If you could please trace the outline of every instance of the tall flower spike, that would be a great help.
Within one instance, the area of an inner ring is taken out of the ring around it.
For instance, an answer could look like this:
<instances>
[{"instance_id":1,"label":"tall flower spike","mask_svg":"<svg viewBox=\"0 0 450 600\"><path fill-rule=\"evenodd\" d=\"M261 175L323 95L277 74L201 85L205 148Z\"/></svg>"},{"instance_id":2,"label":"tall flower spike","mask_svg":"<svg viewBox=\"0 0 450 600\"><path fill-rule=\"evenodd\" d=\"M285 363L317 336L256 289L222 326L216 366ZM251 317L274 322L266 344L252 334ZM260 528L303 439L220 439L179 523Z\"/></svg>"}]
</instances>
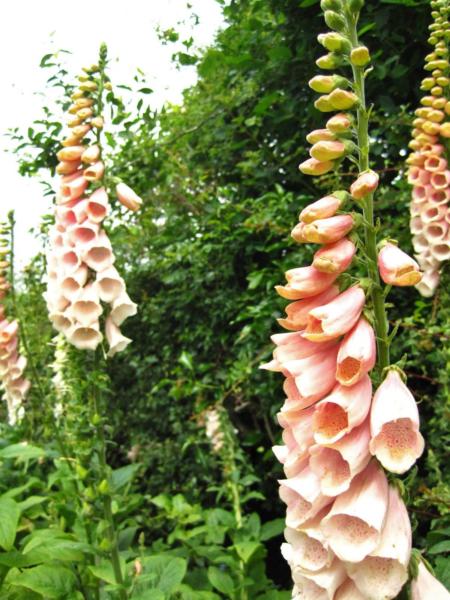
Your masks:
<instances>
[{"instance_id":1,"label":"tall flower spike","mask_svg":"<svg viewBox=\"0 0 450 600\"><path fill-rule=\"evenodd\" d=\"M50 239L51 247L48 259L48 283L46 295L50 318L55 328L66 336L67 340L79 349L94 350L103 339L103 322L110 347L108 357L124 350L131 340L122 335L118 328L128 317L136 314L137 305L127 296L125 282L114 266L115 258L110 240L103 226L104 220L110 212L110 204L105 176L105 166L102 155L101 130L103 126L103 119L100 113L103 106L103 90L110 85L105 73L106 56L101 53L99 67L85 69L79 87L72 96L73 104L69 109L70 118L68 123L70 130L57 155L59 162L57 171L61 176L61 185L56 198L55 227ZM135 211L140 207L141 200L126 184L118 183L117 188L118 201ZM110 306L109 316L104 316L106 305Z\"/></svg>"},{"instance_id":2,"label":"tall flower spike","mask_svg":"<svg viewBox=\"0 0 450 600\"><path fill-rule=\"evenodd\" d=\"M286 271L287 286L277 286L277 293L291 302L286 308L286 317L277 321L290 332L271 337L276 346L272 360L262 367L284 375L283 389L287 397L278 415L283 443L273 448L287 478L280 481L280 497L286 505L286 541L281 550L291 569L294 585L292 597L297 600L390 600L397 596L406 580L411 544L411 529L406 509L396 491L390 489L382 466L400 474L410 467L423 450L416 404L407 390L396 378L397 371L390 365L388 327L383 284L434 286L426 271L422 281L417 263L389 242L377 255L377 228L375 224L373 196L379 185L379 175L370 168L368 120L370 115L365 103L365 67L370 61L369 50L358 41L357 26L362 0L320 0L328 27L335 30L319 36L318 40L330 53L317 60L317 65L330 71L350 64L354 82L333 74L314 77L309 86L322 95L314 104L319 111L346 110L328 118L325 129L316 129L307 136L312 156L299 166L303 174L325 177L348 157L359 166L349 191L335 190L303 208L291 235L296 242L321 244L310 266L297 266ZM415 153L409 175L415 186L414 219L424 212L428 221L415 224L428 264L435 266L433 252L445 253L445 239L449 224L442 220L450 177L435 131L444 120L442 107L434 107L428 118L433 125L423 127L423 154ZM349 270L358 247L362 247L358 262L366 264L367 277L360 281L339 275ZM388 375L372 399L371 370L376 367L379 374L389 368ZM343 212L344 201L353 203L351 214ZM434 238L429 250L427 238ZM349 111L356 109L356 119Z\"/></svg>"},{"instance_id":3,"label":"tall flower spike","mask_svg":"<svg viewBox=\"0 0 450 600\"><path fill-rule=\"evenodd\" d=\"M14 244L14 215L11 211L8 216L8 222L0 223L0 245L2 250L0 266L0 382L3 393L3 399L6 403L9 425L13 426L24 417L24 401L31 385L24 375L28 360L19 352L19 323L15 320L8 320L6 303L10 294L11 302L9 306L14 310L15 306L15 297L13 276Z\"/></svg>"},{"instance_id":4,"label":"tall flower spike","mask_svg":"<svg viewBox=\"0 0 450 600\"><path fill-rule=\"evenodd\" d=\"M445 38L434 35L435 30L448 33L448 6L446 2L438 2L431 8L433 21L429 28L432 34L428 41L433 47L433 51L425 57L425 70L430 71L422 81L421 89L424 93L420 107L415 112L416 118L413 122L412 139L409 146L413 151L406 160L409 166L408 181L413 187L412 194L410 229L413 236L412 240L417 260L424 273L422 281L416 282L417 289L426 298L433 295L439 283L439 271L442 262L450 259L450 232L445 221L449 208L448 199L450 195L450 172L447 162L447 152L444 145L450 134L450 116L449 105L443 93L447 89L449 67L447 42ZM438 210L431 208L437 199L442 209Z\"/></svg>"}]
</instances>

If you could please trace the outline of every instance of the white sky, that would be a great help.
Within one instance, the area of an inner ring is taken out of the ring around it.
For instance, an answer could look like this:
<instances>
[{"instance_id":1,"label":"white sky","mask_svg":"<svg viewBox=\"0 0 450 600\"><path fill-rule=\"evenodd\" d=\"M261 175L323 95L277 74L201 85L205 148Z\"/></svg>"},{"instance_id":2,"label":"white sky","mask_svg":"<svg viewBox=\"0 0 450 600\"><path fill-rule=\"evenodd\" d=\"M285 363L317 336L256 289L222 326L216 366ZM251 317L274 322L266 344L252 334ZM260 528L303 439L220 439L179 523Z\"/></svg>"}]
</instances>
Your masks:
<instances>
[{"instance_id":1,"label":"white sky","mask_svg":"<svg viewBox=\"0 0 450 600\"><path fill-rule=\"evenodd\" d=\"M173 45L162 46L154 30L158 24L163 30L173 27L189 38L190 24L189 15L194 12L200 17L200 24L196 26L193 35L196 47L204 47L211 43L217 30L222 24L221 7L213 0L190 0L191 10L185 0L101 0L69 2L58 0L15 0L3 3L0 24L0 136L9 128L17 126L26 130L33 120L41 116L44 86L51 70L39 68L39 62L43 55L62 48L71 51L72 55L66 55L69 72L75 77L83 66L96 62L99 45L103 41L107 43L111 64L110 75L113 83L130 83L138 67L146 74L148 83L155 93L146 97L153 107L160 107L165 101L180 102L182 90L195 82L195 69L184 67L180 72L171 63L170 58L175 49ZM18 176L15 155L1 151L0 156L1 189L0 220L4 219L9 210L14 209L17 223L16 235L18 266L22 265L39 250L39 244L28 231L37 225L41 215L49 211L49 199L43 196L43 189L37 179ZM9 140L0 137L0 149L8 148Z\"/></svg>"}]
</instances>

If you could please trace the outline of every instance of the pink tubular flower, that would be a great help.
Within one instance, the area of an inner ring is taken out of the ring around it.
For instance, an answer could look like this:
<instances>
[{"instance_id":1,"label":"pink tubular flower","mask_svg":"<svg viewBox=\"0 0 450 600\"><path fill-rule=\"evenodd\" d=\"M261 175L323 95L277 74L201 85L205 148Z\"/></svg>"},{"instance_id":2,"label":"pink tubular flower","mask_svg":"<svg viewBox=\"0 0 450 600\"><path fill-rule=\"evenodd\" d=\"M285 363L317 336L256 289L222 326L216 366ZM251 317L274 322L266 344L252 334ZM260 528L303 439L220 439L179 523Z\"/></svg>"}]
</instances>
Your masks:
<instances>
[{"instance_id":1,"label":"pink tubular flower","mask_svg":"<svg viewBox=\"0 0 450 600\"><path fill-rule=\"evenodd\" d=\"M277 293L284 298L291 300L298 300L315 296L323 292L332 285L337 277L337 274L322 273L311 266L288 270L285 275L288 282L287 286L275 286Z\"/></svg>"},{"instance_id":2,"label":"pink tubular flower","mask_svg":"<svg viewBox=\"0 0 450 600\"><path fill-rule=\"evenodd\" d=\"M337 384L331 393L317 404L313 422L314 439L317 444L328 446L334 444L363 422L368 414L370 409L372 386L370 378L365 374L360 381L351 387Z\"/></svg>"},{"instance_id":3,"label":"pink tubular flower","mask_svg":"<svg viewBox=\"0 0 450 600\"><path fill-rule=\"evenodd\" d=\"M281 500L287 504L286 526L296 529L314 516L333 500L321 494L319 480L308 466L296 477L279 481L280 487L279 491Z\"/></svg>"},{"instance_id":4,"label":"pink tubular flower","mask_svg":"<svg viewBox=\"0 0 450 600\"><path fill-rule=\"evenodd\" d=\"M304 226L302 231L305 241L310 243L327 244L336 242L346 236L353 227L353 217L350 215L339 215L331 217L317 220Z\"/></svg>"},{"instance_id":5,"label":"pink tubular flower","mask_svg":"<svg viewBox=\"0 0 450 600\"><path fill-rule=\"evenodd\" d=\"M340 587L337 592L335 596L335 600L366 600L366 597L362 595L354 583L351 579L347 579Z\"/></svg>"},{"instance_id":6,"label":"pink tubular flower","mask_svg":"<svg viewBox=\"0 0 450 600\"><path fill-rule=\"evenodd\" d=\"M348 434L332 445L326 446L315 445L310 450L310 467L320 480L322 493L328 496L336 496L346 491L349 487L353 478L366 467L370 459L369 445L370 433L368 420L355 428Z\"/></svg>"},{"instance_id":7,"label":"pink tubular flower","mask_svg":"<svg viewBox=\"0 0 450 600\"><path fill-rule=\"evenodd\" d=\"M337 359L337 365L336 378L339 383L346 386L351 386L358 382L362 377L373 369L376 361L376 348L375 335L372 327L362 316L357 323L345 336L340 346Z\"/></svg>"},{"instance_id":8,"label":"pink tubular flower","mask_svg":"<svg viewBox=\"0 0 450 600\"><path fill-rule=\"evenodd\" d=\"M388 598L396 598L408 579L408 566L411 554L412 535L410 522L407 510L396 489L392 487L389 490L389 501L385 524L383 528L379 544L375 550L360 563L350 563L346 565L347 572L364 596L373 600L384 600Z\"/></svg>"},{"instance_id":9,"label":"pink tubular flower","mask_svg":"<svg viewBox=\"0 0 450 600\"><path fill-rule=\"evenodd\" d=\"M281 319L277 319L278 323L285 329L293 331L297 331L306 327L307 322L307 318L309 311L318 306L320 306L329 302L339 294L339 289L336 285L332 285L323 292L309 299L300 300L287 305L285 309L288 318Z\"/></svg>"},{"instance_id":10,"label":"pink tubular flower","mask_svg":"<svg viewBox=\"0 0 450 600\"><path fill-rule=\"evenodd\" d=\"M345 154L346 150L345 144L339 140L331 141L322 140L315 143L310 150L310 155L314 158L319 161L324 161L333 160L341 157Z\"/></svg>"},{"instance_id":11,"label":"pink tubular flower","mask_svg":"<svg viewBox=\"0 0 450 600\"><path fill-rule=\"evenodd\" d=\"M424 440L419 431L419 416L416 403L411 393L403 382L399 373L395 370L390 370L387 376L376 392L373 399L370 418L371 428L371 435L370 450L387 470L401 474L408 470L421 455L424 449Z\"/></svg>"},{"instance_id":12,"label":"pink tubular flower","mask_svg":"<svg viewBox=\"0 0 450 600\"><path fill-rule=\"evenodd\" d=\"M143 201L130 187L123 183L119 183L116 187L116 192L119 202L126 208L134 212L138 210L141 206Z\"/></svg>"},{"instance_id":13,"label":"pink tubular flower","mask_svg":"<svg viewBox=\"0 0 450 600\"><path fill-rule=\"evenodd\" d=\"M347 238L342 238L342 239L332 244L326 245L315 253L312 266L321 272L342 274L350 265L356 252L356 246Z\"/></svg>"},{"instance_id":14,"label":"pink tubular flower","mask_svg":"<svg viewBox=\"0 0 450 600\"><path fill-rule=\"evenodd\" d=\"M355 182L351 185L350 190L351 195L355 200L359 200L372 193L376 191L379 182L379 178L378 174L371 170L367 170L359 175Z\"/></svg>"},{"instance_id":15,"label":"pink tubular flower","mask_svg":"<svg viewBox=\"0 0 450 600\"><path fill-rule=\"evenodd\" d=\"M122 334L119 328L114 322L110 315L106 320L105 326L105 330L106 336L109 346L108 356L110 357L114 356L118 352L124 350L132 340L122 335Z\"/></svg>"},{"instance_id":16,"label":"pink tubular flower","mask_svg":"<svg viewBox=\"0 0 450 600\"><path fill-rule=\"evenodd\" d=\"M386 284L398 286L409 286L416 285L423 278L420 272L418 263L401 250L394 244L388 243L381 248L378 257L378 265L381 278Z\"/></svg>"},{"instance_id":17,"label":"pink tubular flower","mask_svg":"<svg viewBox=\"0 0 450 600\"><path fill-rule=\"evenodd\" d=\"M348 491L337 497L330 511L322 522L322 530L333 552L342 560L349 562L359 562L376 549L380 542L388 506L388 483L385 475L373 460L364 471L355 477Z\"/></svg>"},{"instance_id":18,"label":"pink tubular flower","mask_svg":"<svg viewBox=\"0 0 450 600\"><path fill-rule=\"evenodd\" d=\"M330 217L335 215L335 214L340 207L342 203L340 199L332 195L328 195L305 207L300 214L299 220L307 224L316 220Z\"/></svg>"},{"instance_id":19,"label":"pink tubular flower","mask_svg":"<svg viewBox=\"0 0 450 600\"><path fill-rule=\"evenodd\" d=\"M450 593L429 571L421 560L418 567L418 574L417 578L412 580L411 587L411 600L450 600Z\"/></svg>"},{"instance_id":20,"label":"pink tubular flower","mask_svg":"<svg viewBox=\"0 0 450 600\"><path fill-rule=\"evenodd\" d=\"M306 329L302 335L309 340L317 342L321 342L336 338L348 332L355 324L359 318L365 302L365 295L362 289L358 285L348 289L327 304L313 309L309 312Z\"/></svg>"},{"instance_id":21,"label":"pink tubular flower","mask_svg":"<svg viewBox=\"0 0 450 600\"><path fill-rule=\"evenodd\" d=\"M269 370L282 372L287 370L286 363L308 358L315 354L320 353L328 349L327 345L319 345L303 338L298 332L291 334L279 334L271 337L277 346L273 353L273 360L259 367Z\"/></svg>"},{"instance_id":22,"label":"pink tubular flower","mask_svg":"<svg viewBox=\"0 0 450 600\"><path fill-rule=\"evenodd\" d=\"M284 535L287 543L283 544L281 548L282 554L293 570L296 569L305 569L312 572L316 572L321 570L330 566L334 558L326 543L322 532L320 528L320 522L327 512L326 507L312 519L307 522L298 529L285 528Z\"/></svg>"},{"instance_id":23,"label":"pink tubular flower","mask_svg":"<svg viewBox=\"0 0 450 600\"><path fill-rule=\"evenodd\" d=\"M297 600L309 599L320 600L333 600L337 588L343 583L346 578L345 568L339 560L335 559L331 565L317 572L311 572L304 570L294 569L292 574L295 585L293 594L293 598Z\"/></svg>"}]
</instances>

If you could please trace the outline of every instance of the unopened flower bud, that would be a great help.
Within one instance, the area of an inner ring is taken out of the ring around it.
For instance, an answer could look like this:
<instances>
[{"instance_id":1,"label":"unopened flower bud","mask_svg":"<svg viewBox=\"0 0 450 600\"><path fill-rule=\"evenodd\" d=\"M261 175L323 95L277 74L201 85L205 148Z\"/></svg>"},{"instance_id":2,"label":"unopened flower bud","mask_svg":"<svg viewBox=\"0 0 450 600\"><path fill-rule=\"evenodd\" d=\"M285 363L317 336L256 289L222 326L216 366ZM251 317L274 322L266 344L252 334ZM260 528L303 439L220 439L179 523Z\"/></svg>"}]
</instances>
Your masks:
<instances>
[{"instance_id":1,"label":"unopened flower bud","mask_svg":"<svg viewBox=\"0 0 450 600\"><path fill-rule=\"evenodd\" d=\"M334 160L343 156L346 152L346 147L344 143L340 141L320 141L315 144L311 147L310 153L312 157L319 161L323 161Z\"/></svg>"},{"instance_id":2,"label":"unopened flower bud","mask_svg":"<svg viewBox=\"0 0 450 600\"><path fill-rule=\"evenodd\" d=\"M335 115L328 120L326 124L327 129L334 133L338 134L340 133L344 133L351 127L352 123L352 119L351 115L348 115L344 113L340 113Z\"/></svg>"},{"instance_id":3,"label":"unopened flower bud","mask_svg":"<svg viewBox=\"0 0 450 600\"><path fill-rule=\"evenodd\" d=\"M316 60L316 65L320 68L327 70L333 70L343 65L343 60L340 56L333 53L328 54L320 57Z\"/></svg>"},{"instance_id":4,"label":"unopened flower bud","mask_svg":"<svg viewBox=\"0 0 450 600\"><path fill-rule=\"evenodd\" d=\"M91 81L86 81L79 86L79 89L82 91L88 91L86 92L96 91L97 89L97 85L95 82Z\"/></svg>"},{"instance_id":5,"label":"unopened flower bud","mask_svg":"<svg viewBox=\"0 0 450 600\"><path fill-rule=\"evenodd\" d=\"M327 173L334 168L334 163L331 161L327 161L323 162L319 161L314 158L311 158L306 160L299 165L299 170L306 175L319 176Z\"/></svg>"},{"instance_id":6,"label":"unopened flower bud","mask_svg":"<svg viewBox=\"0 0 450 600\"><path fill-rule=\"evenodd\" d=\"M372 193L376 190L378 186L379 178L378 174L371 170L367 170L359 175L355 182L351 185L350 190L351 195L355 200L359 200Z\"/></svg>"},{"instance_id":7,"label":"unopened flower bud","mask_svg":"<svg viewBox=\"0 0 450 600\"><path fill-rule=\"evenodd\" d=\"M346 26L345 18L338 13L331 10L326 10L324 14L324 19L326 24L332 29L339 32L344 30Z\"/></svg>"},{"instance_id":8,"label":"unopened flower bud","mask_svg":"<svg viewBox=\"0 0 450 600\"><path fill-rule=\"evenodd\" d=\"M323 75L319 75L312 78L308 83L309 87L315 91L322 94L327 94L329 93L339 86L348 84L348 81L344 78L338 75L327 76Z\"/></svg>"},{"instance_id":9,"label":"unopened flower bud","mask_svg":"<svg viewBox=\"0 0 450 600\"><path fill-rule=\"evenodd\" d=\"M349 10L353 13L357 13L358 12L363 8L364 4L364 0L349 0L348 2L348 6Z\"/></svg>"},{"instance_id":10,"label":"unopened flower bud","mask_svg":"<svg viewBox=\"0 0 450 600\"><path fill-rule=\"evenodd\" d=\"M325 34L319 34L318 38L318 42L329 51L341 51L346 44L347 40L340 34L336 32L329 32Z\"/></svg>"},{"instance_id":11,"label":"unopened flower bud","mask_svg":"<svg viewBox=\"0 0 450 600\"><path fill-rule=\"evenodd\" d=\"M342 10L342 1L340 0L321 0L321 3L320 3L322 11L330 10L334 11L338 11Z\"/></svg>"},{"instance_id":12,"label":"unopened flower bud","mask_svg":"<svg viewBox=\"0 0 450 600\"><path fill-rule=\"evenodd\" d=\"M370 54L368 48L365 46L361 46L354 48L351 52L350 57L350 61L352 65L359 67L363 67L367 65L370 61Z\"/></svg>"},{"instance_id":13,"label":"unopened flower bud","mask_svg":"<svg viewBox=\"0 0 450 600\"><path fill-rule=\"evenodd\" d=\"M330 100L330 96L328 95L321 95L314 103L314 107L321 112L331 112L335 110Z\"/></svg>"},{"instance_id":14,"label":"unopened flower bud","mask_svg":"<svg viewBox=\"0 0 450 600\"><path fill-rule=\"evenodd\" d=\"M320 141L332 141L336 139L335 135L327 129L318 129L320 130L315 130L311 132L305 137L309 144L314 144Z\"/></svg>"},{"instance_id":15,"label":"unopened flower bud","mask_svg":"<svg viewBox=\"0 0 450 600\"><path fill-rule=\"evenodd\" d=\"M357 95L352 92L344 90L338 88L329 94L329 100L335 110L345 110L349 109L353 107L357 104L358 100Z\"/></svg>"},{"instance_id":16,"label":"unopened flower bud","mask_svg":"<svg viewBox=\"0 0 450 600\"><path fill-rule=\"evenodd\" d=\"M98 129L102 129L104 124L104 122L103 118L98 116L93 118L90 123L91 123L92 127L94 127Z\"/></svg>"}]
</instances>

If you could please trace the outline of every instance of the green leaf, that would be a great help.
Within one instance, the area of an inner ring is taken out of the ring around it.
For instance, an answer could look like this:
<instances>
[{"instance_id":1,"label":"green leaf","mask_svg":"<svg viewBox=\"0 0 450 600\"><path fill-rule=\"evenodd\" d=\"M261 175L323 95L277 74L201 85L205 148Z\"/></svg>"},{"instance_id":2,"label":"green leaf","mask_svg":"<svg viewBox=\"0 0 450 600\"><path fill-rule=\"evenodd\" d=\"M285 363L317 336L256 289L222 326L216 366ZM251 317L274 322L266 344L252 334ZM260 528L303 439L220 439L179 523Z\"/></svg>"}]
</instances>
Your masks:
<instances>
[{"instance_id":1,"label":"green leaf","mask_svg":"<svg viewBox=\"0 0 450 600\"><path fill-rule=\"evenodd\" d=\"M30 508L47 501L49 500L49 498L41 496L30 496L23 501L19 503L20 508L22 512L24 512Z\"/></svg>"},{"instance_id":2,"label":"green leaf","mask_svg":"<svg viewBox=\"0 0 450 600\"><path fill-rule=\"evenodd\" d=\"M450 540L446 540L439 542L432 546L427 550L427 553L432 554L442 554L440 553L450 552Z\"/></svg>"},{"instance_id":3,"label":"green leaf","mask_svg":"<svg viewBox=\"0 0 450 600\"><path fill-rule=\"evenodd\" d=\"M116 492L131 482L133 478L139 469L141 465L138 463L133 463L117 469L112 472L112 486L114 491Z\"/></svg>"},{"instance_id":4,"label":"green leaf","mask_svg":"<svg viewBox=\"0 0 450 600\"><path fill-rule=\"evenodd\" d=\"M283 532L285 525L285 520L281 518L275 519L267 522L262 525L260 537L261 541L265 541L273 538L279 535Z\"/></svg>"},{"instance_id":5,"label":"green leaf","mask_svg":"<svg viewBox=\"0 0 450 600\"><path fill-rule=\"evenodd\" d=\"M41 458L45 456L46 454L45 450L29 444L22 442L24 443L14 444L1 449L0 452L0 458L6 459L15 458L25 461L25 460Z\"/></svg>"},{"instance_id":6,"label":"green leaf","mask_svg":"<svg viewBox=\"0 0 450 600\"><path fill-rule=\"evenodd\" d=\"M214 588L225 595L230 596L234 593L234 584L233 580L229 574L225 572L214 566L210 566L207 573L209 581Z\"/></svg>"},{"instance_id":7,"label":"green leaf","mask_svg":"<svg viewBox=\"0 0 450 600\"><path fill-rule=\"evenodd\" d=\"M304 8L312 6L315 4L316 4L320 1L318 0L303 0L299 5L300 8Z\"/></svg>"},{"instance_id":8,"label":"green leaf","mask_svg":"<svg viewBox=\"0 0 450 600\"><path fill-rule=\"evenodd\" d=\"M53 599L66 599L70 595L74 588L76 583L76 578L73 572L69 569L56 564L54 565L40 565L15 574L13 578L8 578L8 582L12 585L17 586L24 587L34 592L41 594L46 598Z\"/></svg>"},{"instance_id":9,"label":"green leaf","mask_svg":"<svg viewBox=\"0 0 450 600\"><path fill-rule=\"evenodd\" d=\"M109 562L98 565L94 566L89 566L88 569L94 576L101 580L114 585L116 584L116 580L112 566Z\"/></svg>"},{"instance_id":10,"label":"green leaf","mask_svg":"<svg viewBox=\"0 0 450 600\"><path fill-rule=\"evenodd\" d=\"M253 555L262 545L257 542L247 541L249 542L243 542L235 544L234 547L239 557L246 563L250 560Z\"/></svg>"},{"instance_id":11,"label":"green leaf","mask_svg":"<svg viewBox=\"0 0 450 600\"><path fill-rule=\"evenodd\" d=\"M10 550L13 546L15 540L17 528L21 512L19 504L10 498L0 497L0 546L6 550Z\"/></svg>"},{"instance_id":12,"label":"green leaf","mask_svg":"<svg viewBox=\"0 0 450 600\"><path fill-rule=\"evenodd\" d=\"M186 573L187 567L187 560L177 557L173 557L166 555L146 557L142 560L143 570L144 574L153 574L152 587L156 588L167 594L172 593L176 586L181 583Z\"/></svg>"},{"instance_id":13,"label":"green leaf","mask_svg":"<svg viewBox=\"0 0 450 600\"><path fill-rule=\"evenodd\" d=\"M159 590L155 589L147 589L140 592L134 593L131 597L132 600L166 600L165 594Z\"/></svg>"},{"instance_id":14,"label":"green leaf","mask_svg":"<svg viewBox=\"0 0 450 600\"><path fill-rule=\"evenodd\" d=\"M150 94L154 92L153 91L152 89L147 87L143 87L138 90L138 92L146 94Z\"/></svg>"}]
</instances>

